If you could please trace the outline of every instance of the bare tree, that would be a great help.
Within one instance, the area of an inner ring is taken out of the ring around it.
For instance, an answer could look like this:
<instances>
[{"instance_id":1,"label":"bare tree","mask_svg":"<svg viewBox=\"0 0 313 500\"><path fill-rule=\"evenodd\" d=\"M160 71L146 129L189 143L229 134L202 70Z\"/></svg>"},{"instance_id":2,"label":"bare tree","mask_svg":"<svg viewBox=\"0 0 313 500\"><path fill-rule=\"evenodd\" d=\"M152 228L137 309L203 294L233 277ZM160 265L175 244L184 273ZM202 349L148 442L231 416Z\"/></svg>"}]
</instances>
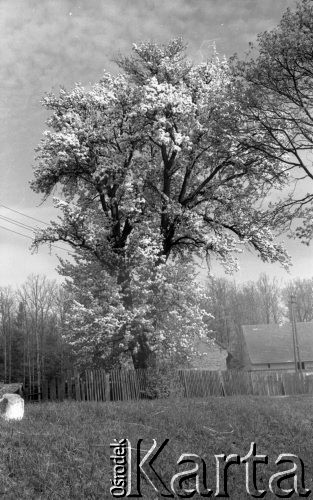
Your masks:
<instances>
[{"instance_id":1,"label":"bare tree","mask_svg":"<svg viewBox=\"0 0 313 500\"><path fill-rule=\"evenodd\" d=\"M20 298L24 306L26 318L25 317L29 350L34 344L35 350L35 361L36 370L32 377L36 376L36 383L39 396L41 391L42 374L44 359L43 352L45 335L47 331L48 320L51 315L55 291L56 287L55 282L48 281L45 276L35 275L31 275L22 286L19 293ZM31 353L29 351L29 361Z\"/></svg>"},{"instance_id":2,"label":"bare tree","mask_svg":"<svg viewBox=\"0 0 313 500\"><path fill-rule=\"evenodd\" d=\"M14 293L10 287L5 287L0 289L0 305L1 321L0 326L3 342L4 370L4 381L11 383L12 365L12 338L13 318L15 310L15 304Z\"/></svg>"},{"instance_id":3,"label":"bare tree","mask_svg":"<svg viewBox=\"0 0 313 500\"><path fill-rule=\"evenodd\" d=\"M262 309L262 323L279 323L282 317L282 310L280 302L280 289L277 281L274 277L271 281L269 276L264 273L262 273L256 283L259 299L260 305Z\"/></svg>"},{"instance_id":4,"label":"bare tree","mask_svg":"<svg viewBox=\"0 0 313 500\"><path fill-rule=\"evenodd\" d=\"M277 27L272 30L259 34L256 45L251 44L251 51L244 61L238 61L235 56L233 68L239 79L239 95L246 104L247 121L249 122L249 135L245 139L245 144L266 155L270 161L279 161L284 171L289 173L292 189L288 197L277 204L273 213L273 221L278 225L284 222L287 228L295 218L303 218L302 223L291 233L307 243L313 238L313 225L312 221L313 205L312 183L313 179L312 153L313 143L313 116L312 112L313 100L313 8L312 1L300 0L297 4L295 10L287 9ZM298 195L295 187L299 181L303 187ZM259 135L259 126L266 137Z\"/></svg>"},{"instance_id":5,"label":"bare tree","mask_svg":"<svg viewBox=\"0 0 313 500\"><path fill-rule=\"evenodd\" d=\"M298 278L291 281L286 285L282 291L282 297L285 305L288 311L288 315L290 320L291 320L290 302L292 294L295 298L295 302L296 304L295 309L296 321L303 322L308 322L313 320L313 278L307 279L302 279Z\"/></svg>"},{"instance_id":6,"label":"bare tree","mask_svg":"<svg viewBox=\"0 0 313 500\"><path fill-rule=\"evenodd\" d=\"M207 323L210 330L210 335L226 346L235 359L240 363L242 352L242 342L241 329L242 325L247 324L278 323L282 318L283 314L283 310L280 298L280 290L278 282L274 279L271 280L266 274L261 274L259 278L256 282L250 281L242 284L238 284L233 281L223 278L211 278L208 283L208 288L210 299L207 305L207 311L211 313L214 317Z\"/></svg>"}]
</instances>

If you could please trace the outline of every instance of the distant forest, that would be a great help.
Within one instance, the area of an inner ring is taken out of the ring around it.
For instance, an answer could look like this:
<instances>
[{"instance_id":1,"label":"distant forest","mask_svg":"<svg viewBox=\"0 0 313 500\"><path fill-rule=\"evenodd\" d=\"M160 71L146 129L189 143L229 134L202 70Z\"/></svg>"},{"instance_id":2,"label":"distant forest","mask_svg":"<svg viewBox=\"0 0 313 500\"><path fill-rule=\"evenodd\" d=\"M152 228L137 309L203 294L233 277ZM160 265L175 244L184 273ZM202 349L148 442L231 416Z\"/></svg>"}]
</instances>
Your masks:
<instances>
[{"instance_id":1,"label":"distant forest","mask_svg":"<svg viewBox=\"0 0 313 500\"><path fill-rule=\"evenodd\" d=\"M58 377L67 370L82 370L89 367L100 367L108 370L116 366L106 352L93 350L92 355L81 358L81 350L75 350L76 343L73 339L72 325L73 321L72 298L66 287L39 275L30 275L24 284L15 290L9 287L0 287L0 332L1 336L0 353L0 379L6 382L25 382L32 387L38 387L43 379ZM263 273L257 280L238 284L233 279L219 278L209 278L206 285L209 299L202 307L210 314L206 317L208 338L214 338L231 352L234 358L239 360L240 342L238 330L242 324L278 323L290 320L290 297L294 294L296 303L296 320L300 322L313 320L313 279L296 279L283 284Z\"/></svg>"}]
</instances>

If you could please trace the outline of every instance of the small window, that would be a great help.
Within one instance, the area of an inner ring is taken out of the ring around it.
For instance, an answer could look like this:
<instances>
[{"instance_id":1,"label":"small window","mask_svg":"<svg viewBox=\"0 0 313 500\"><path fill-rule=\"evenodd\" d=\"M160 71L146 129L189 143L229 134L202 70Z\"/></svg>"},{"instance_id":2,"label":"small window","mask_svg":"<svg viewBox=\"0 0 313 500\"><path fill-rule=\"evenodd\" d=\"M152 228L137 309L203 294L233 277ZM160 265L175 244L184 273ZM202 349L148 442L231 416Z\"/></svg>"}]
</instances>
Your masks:
<instances>
[{"instance_id":1,"label":"small window","mask_svg":"<svg viewBox=\"0 0 313 500\"><path fill-rule=\"evenodd\" d=\"M271 366L270 364L267 365L268 367L269 370Z\"/></svg>"},{"instance_id":2,"label":"small window","mask_svg":"<svg viewBox=\"0 0 313 500\"><path fill-rule=\"evenodd\" d=\"M303 371L305 368L305 363L303 362L301 362L301 368ZM298 370L300 370L300 363L298 362L297 361Z\"/></svg>"}]
</instances>

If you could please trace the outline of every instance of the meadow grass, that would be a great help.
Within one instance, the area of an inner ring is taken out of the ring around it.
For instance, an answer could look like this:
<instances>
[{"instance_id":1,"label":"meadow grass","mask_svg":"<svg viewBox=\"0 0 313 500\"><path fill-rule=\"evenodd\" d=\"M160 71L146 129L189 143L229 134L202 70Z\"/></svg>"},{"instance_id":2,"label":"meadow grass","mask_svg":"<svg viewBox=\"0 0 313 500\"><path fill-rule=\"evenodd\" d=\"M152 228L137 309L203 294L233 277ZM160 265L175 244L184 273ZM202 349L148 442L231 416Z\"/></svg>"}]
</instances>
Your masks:
<instances>
[{"instance_id":1,"label":"meadow grass","mask_svg":"<svg viewBox=\"0 0 313 500\"><path fill-rule=\"evenodd\" d=\"M142 445L143 449L149 449L154 438L160 446L167 437L169 442L154 465L163 481L169 485L172 475L182 468L175 465L180 455L187 452L198 454L207 464L208 486L215 491L215 454L239 453L243 458L248 452L252 441L257 443L257 452L269 455L269 466L258 466L258 486L268 490L268 480L271 474L278 471L274 462L280 453L294 453L304 460L306 487L313 489L312 472L313 457L312 444L313 432L312 397L269 398L261 397L240 396L223 398L197 399L169 399L149 401L100 403L71 401L55 403L26 404L24 420L17 422L1 422L0 443L2 451L0 455L0 496L6 499L112 499L109 491L112 474L112 465L109 459L110 451L109 444L115 439L128 438L135 449L139 438L144 440ZM229 468L228 489L232 499L253 498L244 492L244 465ZM161 498L146 481L142 480L142 498L151 499ZM271 498L269 492L265 498Z\"/></svg>"}]
</instances>

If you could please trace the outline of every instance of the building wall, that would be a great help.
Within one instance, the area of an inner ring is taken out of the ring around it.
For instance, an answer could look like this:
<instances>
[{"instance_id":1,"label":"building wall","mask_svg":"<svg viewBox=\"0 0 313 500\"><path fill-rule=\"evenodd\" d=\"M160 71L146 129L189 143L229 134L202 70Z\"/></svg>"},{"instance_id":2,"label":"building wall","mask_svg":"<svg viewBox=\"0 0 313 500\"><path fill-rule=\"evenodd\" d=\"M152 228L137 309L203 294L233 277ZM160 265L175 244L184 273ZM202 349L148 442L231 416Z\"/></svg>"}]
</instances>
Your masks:
<instances>
[{"instance_id":1,"label":"building wall","mask_svg":"<svg viewBox=\"0 0 313 500\"><path fill-rule=\"evenodd\" d=\"M218 370L223 371L227 369L226 360L228 353L227 351L214 344L213 345L201 343L199 350L201 354L193 359L190 363L190 367L194 369L205 370L209 370L213 371Z\"/></svg>"},{"instance_id":2,"label":"building wall","mask_svg":"<svg viewBox=\"0 0 313 500\"><path fill-rule=\"evenodd\" d=\"M295 366L293 362L287 362L285 363L254 364L250 363L249 367L245 367L248 371L275 370L287 370L294 371ZM307 361L303 364L302 368L306 371L313 371L313 361Z\"/></svg>"},{"instance_id":3,"label":"building wall","mask_svg":"<svg viewBox=\"0 0 313 500\"><path fill-rule=\"evenodd\" d=\"M253 371L257 371L266 370L264 371L271 370L289 370L294 368L294 365L291 363L273 363L265 364L267 363L259 364L255 364L251 363L249 367L249 370Z\"/></svg>"}]
</instances>

